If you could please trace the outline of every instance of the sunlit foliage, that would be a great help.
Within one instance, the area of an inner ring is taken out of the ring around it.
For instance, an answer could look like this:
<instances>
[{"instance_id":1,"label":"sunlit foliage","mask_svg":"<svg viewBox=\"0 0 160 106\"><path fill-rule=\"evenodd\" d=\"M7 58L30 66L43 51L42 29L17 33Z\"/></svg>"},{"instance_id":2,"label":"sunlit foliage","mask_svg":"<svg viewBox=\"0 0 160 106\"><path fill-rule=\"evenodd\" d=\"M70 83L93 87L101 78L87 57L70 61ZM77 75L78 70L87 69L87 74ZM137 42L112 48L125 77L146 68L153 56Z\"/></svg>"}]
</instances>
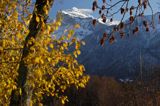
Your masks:
<instances>
[{"instance_id":1,"label":"sunlit foliage","mask_svg":"<svg viewBox=\"0 0 160 106\"><path fill-rule=\"evenodd\" d=\"M22 59L24 59L25 65L28 69L27 78L25 85L25 90L28 92L32 92L31 100L30 104L40 103L43 98L43 95L54 96L60 99L64 104L68 99L63 93L66 89L72 85L76 86L77 88L81 87L85 87L86 84L89 78L88 76L84 75L84 66L78 63L76 59L79 54L81 53L79 49L82 43L74 38L74 30L80 26L76 25L71 29L66 29L64 35L57 40L53 34L58 28L61 24L62 19L59 14L56 21L48 21L45 23L40 15L36 13L36 21L42 25L41 29L38 33L37 37L35 39L34 37L30 39L27 45L30 45L29 54L23 58L23 50L26 49L24 46L26 42L25 41L30 31L29 28L29 24L33 16L32 12L34 4L30 1L27 2L22 0L0 0L0 60L0 104L4 104L8 105L10 101L12 91L16 90L17 95L22 93L22 88L18 87L16 82L18 75L19 65ZM49 11L47 10L48 6L46 5L43 9L47 15ZM68 48L72 46L73 49L72 51Z\"/></svg>"}]
</instances>

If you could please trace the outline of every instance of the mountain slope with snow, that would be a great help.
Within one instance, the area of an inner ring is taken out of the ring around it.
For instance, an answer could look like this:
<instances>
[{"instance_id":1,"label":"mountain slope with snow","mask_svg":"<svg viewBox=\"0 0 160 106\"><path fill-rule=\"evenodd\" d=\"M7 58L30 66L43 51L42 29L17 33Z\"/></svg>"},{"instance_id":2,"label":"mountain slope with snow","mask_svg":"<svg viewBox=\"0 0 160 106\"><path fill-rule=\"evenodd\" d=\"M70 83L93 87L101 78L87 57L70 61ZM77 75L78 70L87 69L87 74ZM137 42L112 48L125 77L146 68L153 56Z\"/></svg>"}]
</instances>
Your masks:
<instances>
[{"instance_id":1,"label":"mountain slope with snow","mask_svg":"<svg viewBox=\"0 0 160 106\"><path fill-rule=\"evenodd\" d=\"M99 21L96 26L97 27L93 27L92 22L93 16L91 16L91 11L86 9L81 9L73 8L73 9L62 11L62 14L64 19L62 25L62 26L57 33L59 36L63 30L69 26L79 23L81 27L80 29L76 31L77 38L82 39L86 42L86 45L81 48L82 54L79 56L78 61L84 65L86 69L87 73L92 74L105 75L109 76L113 76L121 78L134 77L138 75L139 75L141 69L144 73L154 70L152 69L160 65L160 21L158 18L160 14L160 13L156 13L154 16L155 29L154 30L151 26L149 32L146 32L144 27L142 23L144 21L142 20L147 20L151 23L151 16L145 16L141 18L139 17L132 25L132 26L125 27L124 32L128 33L126 35L122 40L119 35L120 34L115 34L116 40L115 44L110 45L107 41L103 47L99 45L99 41L101 37L102 39L103 32L109 32L113 28L115 24L118 24L118 21L113 21L113 23L108 22L104 24L103 23ZM139 32L133 35L132 31L135 26L139 26L140 30Z\"/></svg>"}]
</instances>

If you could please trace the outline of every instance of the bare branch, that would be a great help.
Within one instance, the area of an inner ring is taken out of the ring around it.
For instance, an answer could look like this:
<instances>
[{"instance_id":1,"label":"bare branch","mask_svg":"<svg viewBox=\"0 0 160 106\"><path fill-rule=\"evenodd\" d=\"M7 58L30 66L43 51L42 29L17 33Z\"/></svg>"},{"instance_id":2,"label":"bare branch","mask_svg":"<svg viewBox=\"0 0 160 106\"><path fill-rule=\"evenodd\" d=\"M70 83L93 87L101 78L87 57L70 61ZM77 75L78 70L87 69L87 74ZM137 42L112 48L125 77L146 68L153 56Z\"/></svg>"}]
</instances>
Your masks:
<instances>
[{"instance_id":1,"label":"bare branch","mask_svg":"<svg viewBox=\"0 0 160 106\"><path fill-rule=\"evenodd\" d=\"M113 4L106 3L104 4L106 5L102 4L102 7L98 6L98 4L96 0L95 2L96 6L93 11L96 9L99 9L100 10L99 15L100 13L103 22L105 23L107 18L110 17L112 17L117 14L120 12L120 13L122 16L120 20L120 23L119 24L114 26L113 30L108 34L107 34L109 39L113 38L113 36L114 32L119 31L120 31L120 36L122 36L125 34L122 31L123 27L126 26L130 25L135 21L137 17L139 17L143 16L144 13L147 7L149 7L151 9L152 13L152 24L153 28L155 27L154 24L154 19L153 10L152 8L149 0L137 0L137 3L139 3L135 6L131 5L133 6L129 7L129 2L131 2L131 0L118 0L117 2ZM125 17L127 12L129 12L130 16L129 18L129 22L128 23L124 22L126 23L123 22ZM112 12L112 8L116 7L117 5L121 4L122 2L122 4L118 9L117 8L115 12ZM137 27L136 26L134 30L133 28L133 33L134 33L140 30L139 29L138 27ZM144 27L146 27L146 31L149 31L149 26L147 26L151 24L148 24ZM101 41L107 40L106 38L102 38ZM135 13L134 15L133 17L133 13ZM106 13L104 12L105 10L106 12ZM95 6L94 4L93 7ZM112 18L110 19L113 20Z\"/></svg>"}]
</instances>

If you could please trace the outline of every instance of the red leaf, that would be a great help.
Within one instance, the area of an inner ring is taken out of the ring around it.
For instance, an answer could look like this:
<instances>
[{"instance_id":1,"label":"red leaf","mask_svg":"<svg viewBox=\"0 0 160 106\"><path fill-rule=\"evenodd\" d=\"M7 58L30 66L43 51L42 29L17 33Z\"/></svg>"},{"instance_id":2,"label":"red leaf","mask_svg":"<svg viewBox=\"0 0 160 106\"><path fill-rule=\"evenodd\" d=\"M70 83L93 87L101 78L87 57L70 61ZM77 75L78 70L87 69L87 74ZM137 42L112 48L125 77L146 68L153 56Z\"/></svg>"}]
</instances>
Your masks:
<instances>
[{"instance_id":1,"label":"red leaf","mask_svg":"<svg viewBox=\"0 0 160 106\"><path fill-rule=\"evenodd\" d=\"M124 23L122 22L119 24L120 28L120 29L124 28Z\"/></svg>"},{"instance_id":2,"label":"red leaf","mask_svg":"<svg viewBox=\"0 0 160 106\"><path fill-rule=\"evenodd\" d=\"M96 19L93 19L92 23L95 27L97 20Z\"/></svg>"},{"instance_id":3,"label":"red leaf","mask_svg":"<svg viewBox=\"0 0 160 106\"><path fill-rule=\"evenodd\" d=\"M125 10L124 8L119 9L121 10L121 14L123 14Z\"/></svg>"},{"instance_id":4,"label":"red leaf","mask_svg":"<svg viewBox=\"0 0 160 106\"><path fill-rule=\"evenodd\" d=\"M104 18L106 16L103 14L102 13L101 18Z\"/></svg>"},{"instance_id":5,"label":"red leaf","mask_svg":"<svg viewBox=\"0 0 160 106\"><path fill-rule=\"evenodd\" d=\"M102 0L104 4L105 2L106 4L106 0Z\"/></svg>"},{"instance_id":6,"label":"red leaf","mask_svg":"<svg viewBox=\"0 0 160 106\"><path fill-rule=\"evenodd\" d=\"M114 38L113 34L109 40L109 43L112 44L115 40L115 36Z\"/></svg>"},{"instance_id":7,"label":"red leaf","mask_svg":"<svg viewBox=\"0 0 160 106\"><path fill-rule=\"evenodd\" d=\"M107 38L107 33L105 31L103 34L103 38Z\"/></svg>"},{"instance_id":8,"label":"red leaf","mask_svg":"<svg viewBox=\"0 0 160 106\"><path fill-rule=\"evenodd\" d=\"M103 13L102 12L102 10L99 10L99 14Z\"/></svg>"},{"instance_id":9,"label":"red leaf","mask_svg":"<svg viewBox=\"0 0 160 106\"><path fill-rule=\"evenodd\" d=\"M142 3L142 0L138 0L139 5L143 4Z\"/></svg>"},{"instance_id":10,"label":"red leaf","mask_svg":"<svg viewBox=\"0 0 160 106\"><path fill-rule=\"evenodd\" d=\"M132 24L134 20L134 19L133 15L132 17L131 15L129 19Z\"/></svg>"},{"instance_id":11,"label":"red leaf","mask_svg":"<svg viewBox=\"0 0 160 106\"><path fill-rule=\"evenodd\" d=\"M143 21L143 24L146 28L148 26L147 21Z\"/></svg>"},{"instance_id":12,"label":"red leaf","mask_svg":"<svg viewBox=\"0 0 160 106\"><path fill-rule=\"evenodd\" d=\"M120 37L123 38L125 36L124 32L120 32Z\"/></svg>"},{"instance_id":13,"label":"red leaf","mask_svg":"<svg viewBox=\"0 0 160 106\"><path fill-rule=\"evenodd\" d=\"M103 46L105 41L103 38L100 40L100 45Z\"/></svg>"},{"instance_id":14,"label":"red leaf","mask_svg":"<svg viewBox=\"0 0 160 106\"><path fill-rule=\"evenodd\" d=\"M103 17L102 21L105 23L106 21L106 17Z\"/></svg>"},{"instance_id":15,"label":"red leaf","mask_svg":"<svg viewBox=\"0 0 160 106\"><path fill-rule=\"evenodd\" d=\"M113 18L111 18L110 21L111 23L113 20Z\"/></svg>"},{"instance_id":16,"label":"red leaf","mask_svg":"<svg viewBox=\"0 0 160 106\"><path fill-rule=\"evenodd\" d=\"M146 29L147 33L149 30L149 28L147 26Z\"/></svg>"},{"instance_id":17,"label":"red leaf","mask_svg":"<svg viewBox=\"0 0 160 106\"><path fill-rule=\"evenodd\" d=\"M104 10L106 8L105 5L102 5L102 10Z\"/></svg>"}]
</instances>

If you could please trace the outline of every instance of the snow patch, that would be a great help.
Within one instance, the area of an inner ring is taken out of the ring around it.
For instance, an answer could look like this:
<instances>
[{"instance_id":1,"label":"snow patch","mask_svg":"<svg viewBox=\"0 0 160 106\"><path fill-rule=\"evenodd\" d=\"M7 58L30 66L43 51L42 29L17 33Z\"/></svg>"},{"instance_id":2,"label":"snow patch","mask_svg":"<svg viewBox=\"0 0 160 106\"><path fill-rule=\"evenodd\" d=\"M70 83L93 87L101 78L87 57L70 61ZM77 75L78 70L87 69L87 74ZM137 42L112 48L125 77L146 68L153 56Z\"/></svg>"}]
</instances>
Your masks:
<instances>
[{"instance_id":1,"label":"snow patch","mask_svg":"<svg viewBox=\"0 0 160 106\"><path fill-rule=\"evenodd\" d=\"M63 10L62 13L67 14L73 17L86 18L90 18L88 17L93 18L93 16L91 14L93 13L91 9L79 9L75 7L74 7L71 9Z\"/></svg>"},{"instance_id":2,"label":"snow patch","mask_svg":"<svg viewBox=\"0 0 160 106\"><path fill-rule=\"evenodd\" d=\"M98 21L102 24L110 26L113 25L117 25L121 22L116 20L115 20L111 22L110 21L108 18L105 23L103 21L102 23L102 18L99 18Z\"/></svg>"}]
</instances>

